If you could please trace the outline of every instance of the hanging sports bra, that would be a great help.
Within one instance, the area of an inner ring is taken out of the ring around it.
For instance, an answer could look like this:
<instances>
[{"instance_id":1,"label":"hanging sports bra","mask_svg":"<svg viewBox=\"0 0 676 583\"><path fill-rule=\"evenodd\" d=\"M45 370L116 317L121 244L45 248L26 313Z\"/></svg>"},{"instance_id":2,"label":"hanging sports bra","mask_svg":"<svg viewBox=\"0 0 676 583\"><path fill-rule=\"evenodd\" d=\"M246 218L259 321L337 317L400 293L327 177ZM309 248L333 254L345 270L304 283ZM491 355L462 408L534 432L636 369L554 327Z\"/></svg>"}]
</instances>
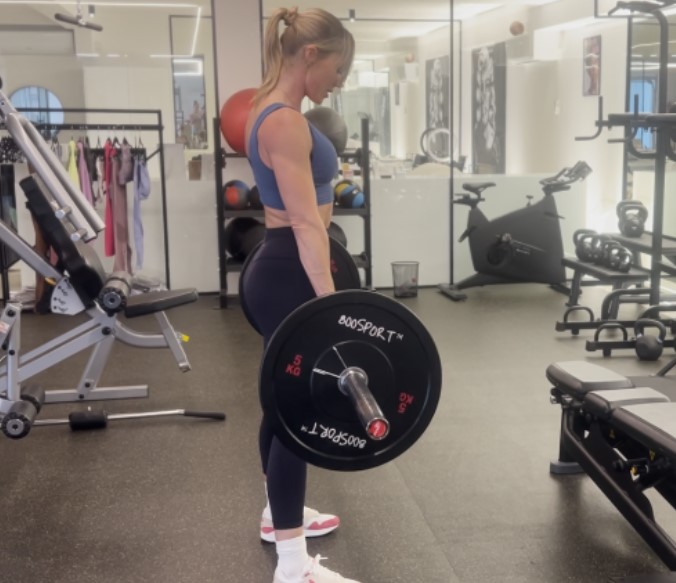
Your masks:
<instances>
[{"instance_id":1,"label":"hanging sports bra","mask_svg":"<svg viewBox=\"0 0 676 583\"><path fill-rule=\"evenodd\" d=\"M332 202L334 198L331 182L338 172L337 154L333 145L326 136L325 136L308 121L312 139L312 148L310 154L313 182L315 186L318 205L328 204ZM248 157L259 192L261 201L263 205L279 210L285 210L284 206L274 173L261 159L258 146L258 131L262 123L268 115L277 110L288 106L281 103L274 103L263 109L252 128L249 141Z\"/></svg>"}]
</instances>

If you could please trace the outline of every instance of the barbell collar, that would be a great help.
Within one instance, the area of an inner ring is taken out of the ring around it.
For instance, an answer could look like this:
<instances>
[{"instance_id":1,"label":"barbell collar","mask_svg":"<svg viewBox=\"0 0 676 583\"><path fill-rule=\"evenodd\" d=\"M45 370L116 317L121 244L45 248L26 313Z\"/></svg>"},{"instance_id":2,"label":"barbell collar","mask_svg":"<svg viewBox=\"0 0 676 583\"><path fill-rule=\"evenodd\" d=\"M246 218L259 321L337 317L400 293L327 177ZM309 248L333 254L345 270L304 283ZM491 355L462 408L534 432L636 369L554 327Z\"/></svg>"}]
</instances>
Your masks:
<instances>
[{"instance_id":1,"label":"barbell collar","mask_svg":"<svg viewBox=\"0 0 676 583\"><path fill-rule=\"evenodd\" d=\"M341 392L347 396L353 404L356 413L369 438L378 441L386 438L389 433L390 425L368 386L368 378L366 372L357 367L348 367L339 375L338 386Z\"/></svg>"}]
</instances>

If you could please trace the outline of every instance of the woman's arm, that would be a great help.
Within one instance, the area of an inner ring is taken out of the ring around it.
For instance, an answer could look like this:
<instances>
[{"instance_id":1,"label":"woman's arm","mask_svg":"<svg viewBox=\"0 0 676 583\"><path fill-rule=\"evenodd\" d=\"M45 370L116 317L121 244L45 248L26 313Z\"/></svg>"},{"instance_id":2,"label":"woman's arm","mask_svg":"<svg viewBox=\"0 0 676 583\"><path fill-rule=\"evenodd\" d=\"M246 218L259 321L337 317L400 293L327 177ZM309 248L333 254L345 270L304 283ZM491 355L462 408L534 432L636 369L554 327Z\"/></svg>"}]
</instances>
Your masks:
<instances>
[{"instance_id":1,"label":"woman's arm","mask_svg":"<svg viewBox=\"0 0 676 583\"><path fill-rule=\"evenodd\" d=\"M262 125L259 131L259 144L261 155L265 157L274 172L283 203L297 242L301 262L318 297L335 291L330 269L330 254L327 230L318 208L310 161L312 140L307 122L300 113L292 109L284 108L269 116Z\"/></svg>"}]
</instances>

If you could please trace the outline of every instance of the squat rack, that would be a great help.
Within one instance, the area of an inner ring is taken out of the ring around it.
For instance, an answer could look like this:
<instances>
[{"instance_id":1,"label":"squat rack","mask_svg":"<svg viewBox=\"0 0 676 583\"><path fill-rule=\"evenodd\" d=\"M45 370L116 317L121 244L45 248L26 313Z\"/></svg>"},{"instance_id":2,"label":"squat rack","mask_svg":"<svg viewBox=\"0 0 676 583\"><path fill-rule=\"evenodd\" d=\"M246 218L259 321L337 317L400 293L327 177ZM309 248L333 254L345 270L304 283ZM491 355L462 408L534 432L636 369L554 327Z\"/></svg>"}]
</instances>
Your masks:
<instances>
[{"instance_id":1,"label":"squat rack","mask_svg":"<svg viewBox=\"0 0 676 583\"><path fill-rule=\"evenodd\" d=\"M50 123L33 123L32 125L38 130L105 131L153 131L158 133L158 148L145 157L148 160L159 154L161 195L162 207L163 241L166 287L171 289L169 253L167 205L166 196L166 186L163 133L164 128L161 110L147 109L118 109L96 108L16 108L21 112L80 114L106 114L131 116L136 115L155 115L157 122L152 124L108 123ZM4 123L0 120L0 130L6 130ZM0 79L0 89L2 84Z\"/></svg>"},{"instance_id":2,"label":"squat rack","mask_svg":"<svg viewBox=\"0 0 676 583\"><path fill-rule=\"evenodd\" d=\"M598 117L595 123L598 131L592 136L575 138L579 140L593 140L600 136L604 128L623 126L625 130L625 138L608 142L623 142L627 151L637 158L655 160L655 179L653 201L650 283L649 303L654 306L660 304L660 291L661 279L663 272L676 277L676 266L665 264L663 260L663 225L666 159L676 161L676 155L671 142L671 130L676 127L676 114L666 113L668 109L667 99L669 48L669 21L661 9L676 4L676 0L659 0L659 4L654 2L637 0L635 1L621 1L607 14L610 16L622 9L649 15L657 19L660 31L657 114L638 113L638 99L635 100L633 112L610 114L604 121L603 108L603 98L599 96ZM651 151L638 151L634 145L633 139L637 131L646 128L653 129L655 133L655 148ZM633 15L627 17L631 23Z\"/></svg>"}]
</instances>

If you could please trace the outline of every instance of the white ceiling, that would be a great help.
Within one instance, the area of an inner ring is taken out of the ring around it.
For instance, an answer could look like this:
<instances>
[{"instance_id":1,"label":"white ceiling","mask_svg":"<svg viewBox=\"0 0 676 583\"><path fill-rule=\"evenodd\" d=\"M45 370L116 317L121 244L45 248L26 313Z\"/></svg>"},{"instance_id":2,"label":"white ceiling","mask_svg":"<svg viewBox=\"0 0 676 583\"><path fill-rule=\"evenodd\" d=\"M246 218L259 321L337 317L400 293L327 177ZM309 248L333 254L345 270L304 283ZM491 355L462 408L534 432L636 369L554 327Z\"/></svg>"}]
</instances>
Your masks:
<instances>
[{"instance_id":1,"label":"white ceiling","mask_svg":"<svg viewBox=\"0 0 676 583\"><path fill-rule=\"evenodd\" d=\"M211 0L90 0L83 0L82 8L85 15L90 4L97 8L94 21L104 26L104 32L96 32L60 25L65 30L74 30L78 54L121 54L136 58L168 52L167 30L169 14L194 17L198 14L208 16L211 12ZM298 6L300 10L319 5L346 20L351 9L355 10L357 21L346 23L355 36L363 57L372 58L389 44L397 48L406 44L406 39L414 39L440 27L449 25L451 10L450 0L289 0L285 3L278 0L262 0L263 14L268 15L280 5ZM59 25L53 18L55 12L76 13L77 0L0 0L0 22L4 27L19 26L48 26ZM539 5L553 0L455 0L454 9L457 16L485 10L518 5ZM31 41L30 54L55 54L46 36L43 43L39 38ZM175 43L174 53L186 50ZM254 1L250 0L213 0L219 2Z\"/></svg>"}]
</instances>

